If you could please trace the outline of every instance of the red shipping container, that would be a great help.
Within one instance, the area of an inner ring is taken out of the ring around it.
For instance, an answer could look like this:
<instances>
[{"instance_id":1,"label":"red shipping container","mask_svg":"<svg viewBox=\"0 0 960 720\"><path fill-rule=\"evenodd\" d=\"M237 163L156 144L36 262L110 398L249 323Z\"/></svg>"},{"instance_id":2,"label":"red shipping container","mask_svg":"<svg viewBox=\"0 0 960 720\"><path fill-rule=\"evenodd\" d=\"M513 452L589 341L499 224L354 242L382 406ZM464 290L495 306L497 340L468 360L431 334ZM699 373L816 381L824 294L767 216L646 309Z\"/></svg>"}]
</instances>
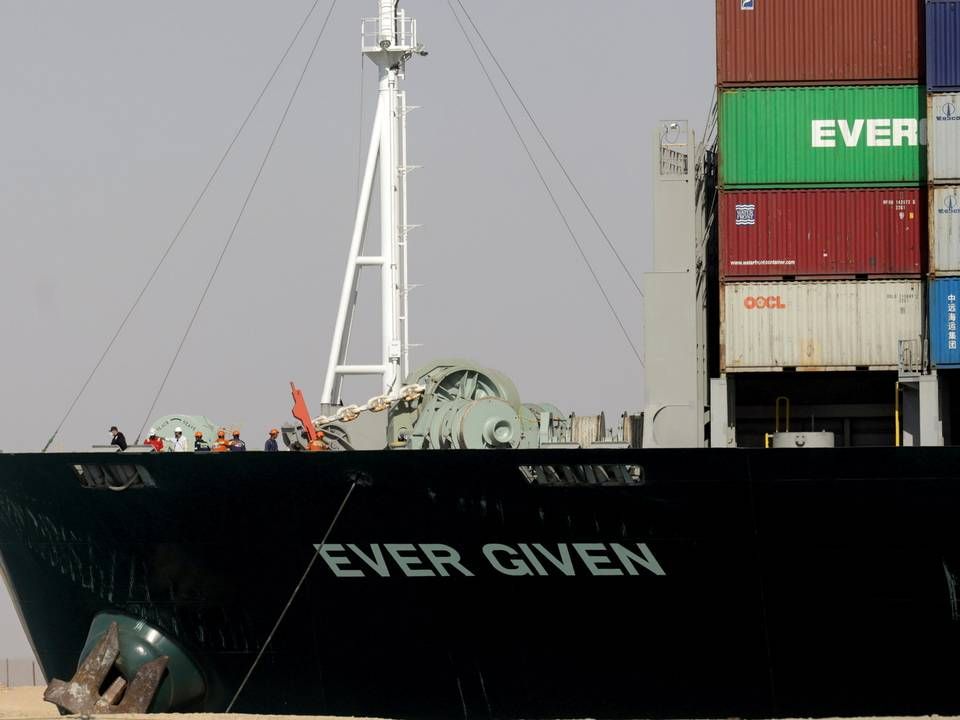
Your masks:
<instances>
[{"instance_id":1,"label":"red shipping container","mask_svg":"<svg viewBox=\"0 0 960 720\"><path fill-rule=\"evenodd\" d=\"M769 85L888 83L916 83L922 80L924 62L921 36L923 5L922 0L717 0L717 83L722 86Z\"/></svg>"},{"instance_id":2,"label":"red shipping container","mask_svg":"<svg viewBox=\"0 0 960 720\"><path fill-rule=\"evenodd\" d=\"M824 277L846 276L908 277L921 275L927 212L919 189L879 189L779 190L721 192L719 206L720 275L724 278L783 277L793 276Z\"/></svg>"}]
</instances>

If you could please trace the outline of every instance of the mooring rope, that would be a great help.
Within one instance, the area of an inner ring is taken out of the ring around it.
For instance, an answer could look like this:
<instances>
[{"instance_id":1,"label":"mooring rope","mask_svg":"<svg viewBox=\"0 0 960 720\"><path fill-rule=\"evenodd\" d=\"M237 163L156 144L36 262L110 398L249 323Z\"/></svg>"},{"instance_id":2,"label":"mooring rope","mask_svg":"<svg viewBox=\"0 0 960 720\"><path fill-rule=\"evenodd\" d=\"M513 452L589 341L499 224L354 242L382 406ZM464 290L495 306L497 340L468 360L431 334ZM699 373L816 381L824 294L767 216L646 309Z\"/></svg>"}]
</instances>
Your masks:
<instances>
[{"instance_id":1,"label":"mooring rope","mask_svg":"<svg viewBox=\"0 0 960 720\"><path fill-rule=\"evenodd\" d=\"M256 657L226 709L226 713L230 712L270 643L315 563L317 558L324 547L331 533L339 519L357 483L355 480L350 486L332 520L322 538L305 570L269 634L260 649Z\"/></svg>"}]
</instances>

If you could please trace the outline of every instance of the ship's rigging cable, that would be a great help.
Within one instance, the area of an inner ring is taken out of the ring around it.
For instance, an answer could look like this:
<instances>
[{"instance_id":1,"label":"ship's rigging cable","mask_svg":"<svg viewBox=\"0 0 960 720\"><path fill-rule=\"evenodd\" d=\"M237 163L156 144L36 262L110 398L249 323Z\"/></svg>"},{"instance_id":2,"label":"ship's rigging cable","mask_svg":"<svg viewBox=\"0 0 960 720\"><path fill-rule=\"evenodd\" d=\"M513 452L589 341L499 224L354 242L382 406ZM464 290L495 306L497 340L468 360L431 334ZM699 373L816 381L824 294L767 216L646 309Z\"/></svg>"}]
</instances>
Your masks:
<instances>
[{"instance_id":1,"label":"ship's rigging cable","mask_svg":"<svg viewBox=\"0 0 960 720\"><path fill-rule=\"evenodd\" d=\"M317 36L271 139L260 165L240 208L238 214L184 332L163 377L147 413L139 429L136 441L139 445L144 429L150 421L151 416L195 322L234 237L273 150L277 140L319 45L338 0L332 0Z\"/></svg>"},{"instance_id":2,"label":"ship's rigging cable","mask_svg":"<svg viewBox=\"0 0 960 720\"><path fill-rule=\"evenodd\" d=\"M45 453L52 444L106 358L155 278L157 274L183 233L212 184L219 174L225 162L259 105L319 4L320 0L314 0L299 26L249 110L194 201L171 241L156 264L145 283L124 316L110 340L45 445L41 452Z\"/></svg>"},{"instance_id":3,"label":"ship's rigging cable","mask_svg":"<svg viewBox=\"0 0 960 720\"><path fill-rule=\"evenodd\" d=\"M543 143L547 149L593 222L602 237L641 298L645 299L644 294L637 281L627 266L590 206L542 130L501 64L461 0L456 0L460 8L474 30L482 44L491 58Z\"/></svg>"},{"instance_id":4,"label":"ship's rigging cable","mask_svg":"<svg viewBox=\"0 0 960 720\"><path fill-rule=\"evenodd\" d=\"M575 246L627 342L641 366L646 367L642 356L631 337L579 241L539 165L524 138L515 120L491 76L467 30L453 6L451 0L447 0L447 5L506 116L543 186L562 221L568 234Z\"/></svg>"},{"instance_id":5,"label":"ship's rigging cable","mask_svg":"<svg viewBox=\"0 0 960 720\"><path fill-rule=\"evenodd\" d=\"M261 646L254 660L224 712L229 714L235 703L262 657L294 601L338 521L349 499L357 484L355 479L348 489L336 513L327 528L320 543L316 547L314 552L305 570L267 637Z\"/></svg>"}]
</instances>

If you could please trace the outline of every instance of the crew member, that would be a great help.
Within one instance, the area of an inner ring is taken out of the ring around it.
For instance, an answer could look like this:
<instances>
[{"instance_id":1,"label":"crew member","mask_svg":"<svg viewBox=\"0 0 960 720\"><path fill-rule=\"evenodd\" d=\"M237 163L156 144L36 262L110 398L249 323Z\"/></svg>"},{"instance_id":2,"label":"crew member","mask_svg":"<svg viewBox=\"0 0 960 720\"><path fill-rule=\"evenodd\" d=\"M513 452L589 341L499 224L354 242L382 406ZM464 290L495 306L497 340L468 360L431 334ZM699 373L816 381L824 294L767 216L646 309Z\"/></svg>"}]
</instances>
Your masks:
<instances>
[{"instance_id":1,"label":"crew member","mask_svg":"<svg viewBox=\"0 0 960 720\"><path fill-rule=\"evenodd\" d=\"M183 436L183 431L181 427L176 427L174 431L173 452L188 452L187 440Z\"/></svg>"},{"instance_id":2,"label":"crew member","mask_svg":"<svg viewBox=\"0 0 960 720\"><path fill-rule=\"evenodd\" d=\"M246 444L240 437L240 432L237 428L232 431L232 439L229 443L229 451L246 451Z\"/></svg>"},{"instance_id":3,"label":"crew member","mask_svg":"<svg viewBox=\"0 0 960 720\"><path fill-rule=\"evenodd\" d=\"M269 430L269 437L266 441L264 446L264 450L268 452L277 452L278 450L277 435L278 437L279 432L276 428Z\"/></svg>"},{"instance_id":4,"label":"crew member","mask_svg":"<svg viewBox=\"0 0 960 720\"><path fill-rule=\"evenodd\" d=\"M194 451L197 452L210 452L211 449L208 443L204 440L202 431L197 430L194 435L195 436Z\"/></svg>"},{"instance_id":5,"label":"crew member","mask_svg":"<svg viewBox=\"0 0 960 720\"><path fill-rule=\"evenodd\" d=\"M121 451L127 449L127 442L123 433L118 430L117 426L113 425L110 429L112 436L111 445L117 445Z\"/></svg>"},{"instance_id":6,"label":"crew member","mask_svg":"<svg viewBox=\"0 0 960 720\"><path fill-rule=\"evenodd\" d=\"M214 444L212 452L227 452L229 449L229 445L225 437L225 430L221 429L217 433L217 439Z\"/></svg>"},{"instance_id":7,"label":"crew member","mask_svg":"<svg viewBox=\"0 0 960 720\"><path fill-rule=\"evenodd\" d=\"M317 431L314 439L309 441L308 446L308 451L312 452L325 451L329 449L328 445L323 440L325 433L322 431Z\"/></svg>"},{"instance_id":8,"label":"crew member","mask_svg":"<svg viewBox=\"0 0 960 720\"><path fill-rule=\"evenodd\" d=\"M149 435L143 444L153 447L156 452L162 452L164 449L164 442L162 438L158 437L156 429L151 427L149 431Z\"/></svg>"}]
</instances>

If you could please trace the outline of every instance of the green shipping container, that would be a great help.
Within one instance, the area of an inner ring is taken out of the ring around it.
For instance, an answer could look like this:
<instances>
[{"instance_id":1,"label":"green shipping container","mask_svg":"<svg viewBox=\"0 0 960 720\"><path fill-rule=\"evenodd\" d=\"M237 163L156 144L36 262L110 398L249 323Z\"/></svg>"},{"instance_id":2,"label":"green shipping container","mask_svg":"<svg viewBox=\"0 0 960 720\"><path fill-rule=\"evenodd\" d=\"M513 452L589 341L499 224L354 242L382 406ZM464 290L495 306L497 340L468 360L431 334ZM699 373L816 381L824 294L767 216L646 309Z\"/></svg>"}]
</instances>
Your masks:
<instances>
[{"instance_id":1,"label":"green shipping container","mask_svg":"<svg viewBox=\"0 0 960 720\"><path fill-rule=\"evenodd\" d=\"M763 188L920 185L926 177L925 147L926 143L925 94L921 85L883 86L796 87L760 89L734 89L722 91L720 101L720 182L726 188Z\"/></svg>"}]
</instances>

